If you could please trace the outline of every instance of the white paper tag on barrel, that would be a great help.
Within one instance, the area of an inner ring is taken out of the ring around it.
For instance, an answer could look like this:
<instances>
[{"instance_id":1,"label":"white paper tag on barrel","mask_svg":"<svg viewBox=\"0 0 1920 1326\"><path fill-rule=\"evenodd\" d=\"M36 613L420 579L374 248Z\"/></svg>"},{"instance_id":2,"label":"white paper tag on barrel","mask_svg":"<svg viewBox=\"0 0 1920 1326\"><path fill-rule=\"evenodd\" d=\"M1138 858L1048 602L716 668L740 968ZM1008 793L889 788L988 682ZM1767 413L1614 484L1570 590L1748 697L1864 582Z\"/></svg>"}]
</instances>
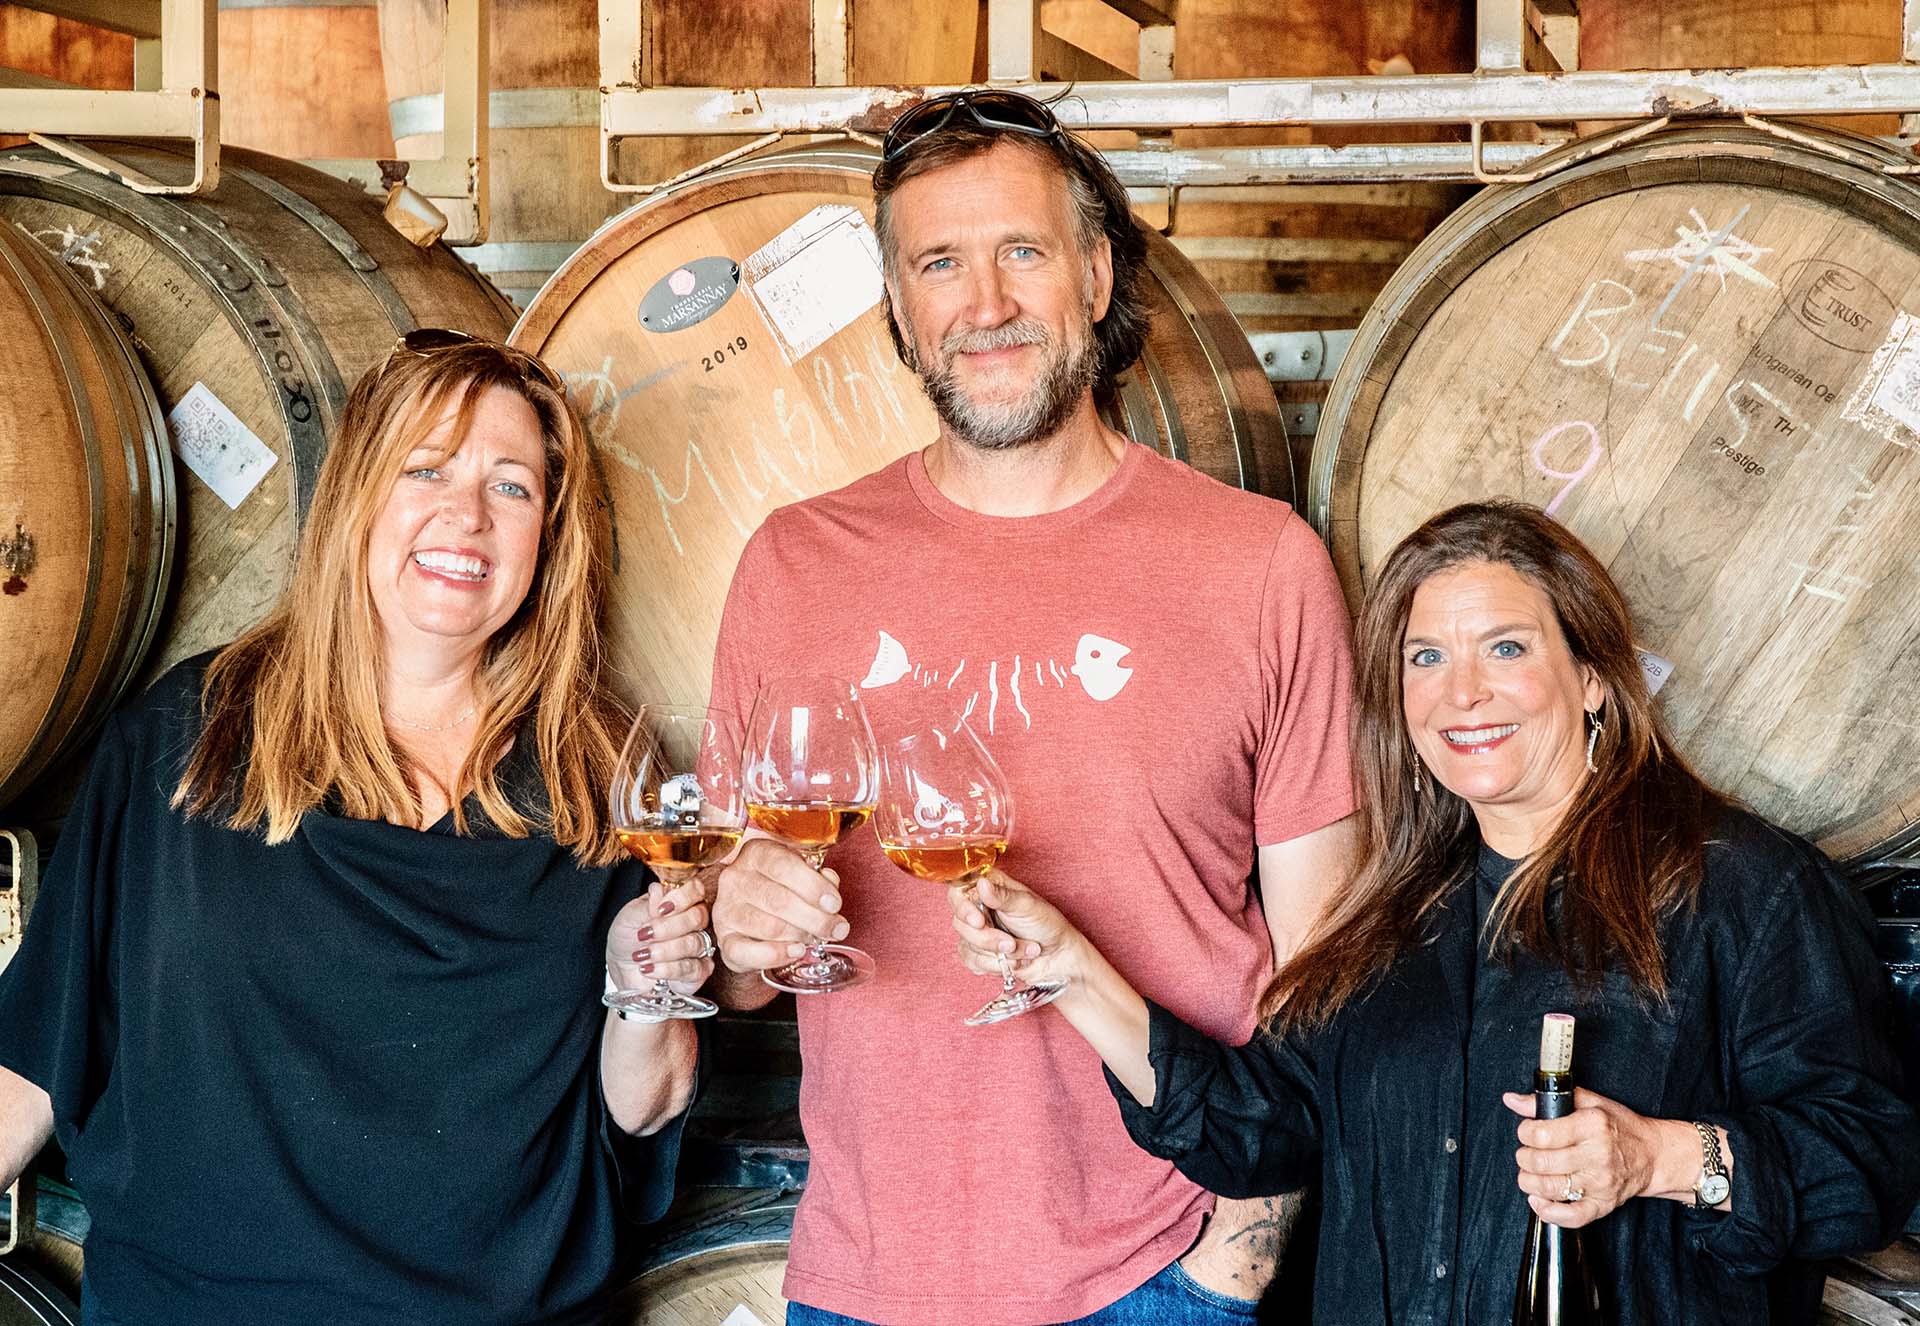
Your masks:
<instances>
[{"instance_id":1,"label":"white paper tag on barrel","mask_svg":"<svg viewBox=\"0 0 1920 1326\"><path fill-rule=\"evenodd\" d=\"M175 451L190 470L221 498L229 509L237 509L276 463L277 455L202 382L197 382L175 405L167 417Z\"/></svg>"},{"instance_id":2,"label":"white paper tag on barrel","mask_svg":"<svg viewBox=\"0 0 1920 1326\"><path fill-rule=\"evenodd\" d=\"M744 1304L738 1304L734 1308L722 1322L720 1326L768 1326L757 1314Z\"/></svg>"},{"instance_id":3,"label":"white paper tag on barrel","mask_svg":"<svg viewBox=\"0 0 1920 1326\"><path fill-rule=\"evenodd\" d=\"M750 296L777 334L789 363L797 360L849 326L880 302L884 286L876 235L856 207L825 204L815 208L749 257L742 271Z\"/></svg>"},{"instance_id":4,"label":"white paper tag on barrel","mask_svg":"<svg viewBox=\"0 0 1920 1326\"><path fill-rule=\"evenodd\" d=\"M1672 662L1644 649L1635 650L1644 677L1647 683L1650 695L1657 695L1673 673L1674 666Z\"/></svg>"}]
</instances>

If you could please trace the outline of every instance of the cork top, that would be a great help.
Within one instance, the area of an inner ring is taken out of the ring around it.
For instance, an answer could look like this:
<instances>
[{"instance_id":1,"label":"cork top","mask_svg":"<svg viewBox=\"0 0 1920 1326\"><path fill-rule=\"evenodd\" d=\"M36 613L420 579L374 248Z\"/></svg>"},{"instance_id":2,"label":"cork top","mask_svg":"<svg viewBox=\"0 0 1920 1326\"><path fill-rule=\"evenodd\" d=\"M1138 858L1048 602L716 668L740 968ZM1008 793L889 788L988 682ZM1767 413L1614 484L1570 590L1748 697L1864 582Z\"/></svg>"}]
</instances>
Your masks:
<instances>
[{"instance_id":1,"label":"cork top","mask_svg":"<svg viewBox=\"0 0 1920 1326\"><path fill-rule=\"evenodd\" d=\"M1540 1048L1540 1071L1557 1074L1570 1072L1573 1048L1575 1020L1572 1015L1561 1013L1548 1013L1543 1018Z\"/></svg>"}]
</instances>

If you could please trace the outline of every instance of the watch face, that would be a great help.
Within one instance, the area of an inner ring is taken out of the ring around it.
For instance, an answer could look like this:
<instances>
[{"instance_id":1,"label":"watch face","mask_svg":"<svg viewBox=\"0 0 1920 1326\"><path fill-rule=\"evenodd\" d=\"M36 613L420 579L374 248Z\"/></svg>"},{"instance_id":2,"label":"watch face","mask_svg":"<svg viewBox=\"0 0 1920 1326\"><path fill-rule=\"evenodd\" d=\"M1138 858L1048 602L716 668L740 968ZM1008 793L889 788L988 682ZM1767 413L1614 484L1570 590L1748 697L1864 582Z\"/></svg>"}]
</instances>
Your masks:
<instances>
[{"instance_id":1,"label":"watch face","mask_svg":"<svg viewBox=\"0 0 1920 1326\"><path fill-rule=\"evenodd\" d=\"M1710 1174L1702 1177L1698 1187L1699 1196L1702 1204L1710 1207L1717 1206L1730 1195L1730 1180L1724 1175Z\"/></svg>"}]
</instances>

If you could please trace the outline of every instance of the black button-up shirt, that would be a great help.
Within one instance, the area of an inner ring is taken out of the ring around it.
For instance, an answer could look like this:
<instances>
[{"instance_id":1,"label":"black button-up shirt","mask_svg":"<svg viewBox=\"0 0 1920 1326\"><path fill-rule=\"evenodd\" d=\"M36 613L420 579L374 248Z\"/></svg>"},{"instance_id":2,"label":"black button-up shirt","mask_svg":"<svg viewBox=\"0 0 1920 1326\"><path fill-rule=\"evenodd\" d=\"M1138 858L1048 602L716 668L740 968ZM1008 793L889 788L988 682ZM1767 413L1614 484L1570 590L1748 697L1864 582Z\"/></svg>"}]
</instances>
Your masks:
<instances>
[{"instance_id":1,"label":"black button-up shirt","mask_svg":"<svg viewBox=\"0 0 1920 1326\"><path fill-rule=\"evenodd\" d=\"M1813 848L1742 813L1733 813L1710 848L1699 900L1663 928L1672 995L1650 1007L1619 974L1582 998L1561 967L1522 952L1509 964L1475 960L1475 882L1463 879L1422 944L1322 1030L1228 1048L1151 1005L1155 1105L1143 1108L1108 1075L1134 1140L1226 1197L1278 1193L1319 1181L1325 1204L1315 1283L1315 1326L1476 1326L1509 1320L1529 1210L1516 1181L1517 1118L1500 1100L1502 1090L1531 1091L1544 1012L1576 1013L1575 1079L1645 1116L1723 1124L1733 1156L1731 1212L1695 1212L1685 1202L1635 1198L1591 1227L1587 1236L1620 1326L1753 1326L1768 1319L1763 1275L1784 1261L1883 1246L1920 1196L1920 1128L1898 1089L1885 978L1870 949L1871 916Z\"/></svg>"}]
</instances>

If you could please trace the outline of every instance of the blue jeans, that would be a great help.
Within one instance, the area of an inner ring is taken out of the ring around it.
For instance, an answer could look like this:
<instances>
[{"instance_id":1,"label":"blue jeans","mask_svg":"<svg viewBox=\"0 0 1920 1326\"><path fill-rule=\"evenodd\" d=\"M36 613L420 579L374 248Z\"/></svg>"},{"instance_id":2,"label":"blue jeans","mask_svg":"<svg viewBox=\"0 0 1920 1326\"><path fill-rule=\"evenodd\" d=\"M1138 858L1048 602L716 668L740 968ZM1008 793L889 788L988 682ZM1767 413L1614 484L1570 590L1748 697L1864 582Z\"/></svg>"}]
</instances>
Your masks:
<instances>
[{"instance_id":1,"label":"blue jeans","mask_svg":"<svg viewBox=\"0 0 1920 1326\"><path fill-rule=\"evenodd\" d=\"M1258 1303L1218 1294L1194 1281L1176 1261L1132 1292L1108 1306L1062 1326L1247 1326L1255 1320ZM788 1304L785 1326L874 1326L861 1320L823 1311L797 1302Z\"/></svg>"}]
</instances>

